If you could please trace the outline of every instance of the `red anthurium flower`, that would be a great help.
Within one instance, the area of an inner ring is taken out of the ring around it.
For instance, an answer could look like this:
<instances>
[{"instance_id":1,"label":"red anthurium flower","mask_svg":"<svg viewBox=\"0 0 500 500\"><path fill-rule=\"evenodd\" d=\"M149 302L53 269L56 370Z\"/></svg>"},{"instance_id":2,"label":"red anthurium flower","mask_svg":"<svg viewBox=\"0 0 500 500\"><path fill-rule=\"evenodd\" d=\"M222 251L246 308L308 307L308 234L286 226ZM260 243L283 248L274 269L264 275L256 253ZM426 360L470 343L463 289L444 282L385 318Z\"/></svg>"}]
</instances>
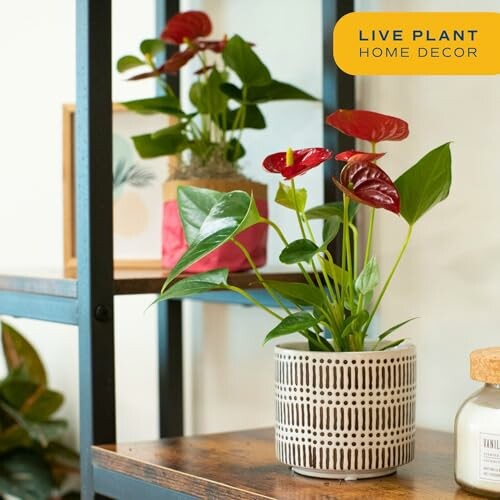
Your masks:
<instances>
[{"instance_id":1,"label":"red anthurium flower","mask_svg":"<svg viewBox=\"0 0 500 500\"><path fill-rule=\"evenodd\" d=\"M186 42L186 40L193 41L201 37L208 36L212 30L212 24L210 19L207 14L201 11L193 11L180 12L169 19L161 35L161 39L168 43L178 45Z\"/></svg>"},{"instance_id":2,"label":"red anthurium flower","mask_svg":"<svg viewBox=\"0 0 500 500\"><path fill-rule=\"evenodd\" d=\"M363 152L355 150L347 150L336 155L335 158L337 161L341 161L353 163L358 163L366 161L371 162L375 161L379 159L385 155L385 153L371 153Z\"/></svg>"},{"instance_id":3,"label":"red anthurium flower","mask_svg":"<svg viewBox=\"0 0 500 500\"><path fill-rule=\"evenodd\" d=\"M307 171L319 165L332 157L332 152L324 148L307 148L285 152L280 152L272 154L266 157L263 162L264 168L270 172L275 173L280 173L284 178L288 180L303 174Z\"/></svg>"},{"instance_id":4,"label":"red anthurium flower","mask_svg":"<svg viewBox=\"0 0 500 500\"><path fill-rule=\"evenodd\" d=\"M400 197L394 184L390 178L383 170L373 163L366 161L359 163L347 163L342 170L340 176L340 183L337 179L333 178L335 185L350 198L357 202L376 208L383 208L396 214L400 214Z\"/></svg>"},{"instance_id":5,"label":"red anthurium flower","mask_svg":"<svg viewBox=\"0 0 500 500\"><path fill-rule=\"evenodd\" d=\"M404 120L391 116L369 111L359 110L349 110L339 109L327 117L326 122L344 134L350 136L375 143L387 140L396 141L405 139L409 134L408 124Z\"/></svg>"}]
</instances>

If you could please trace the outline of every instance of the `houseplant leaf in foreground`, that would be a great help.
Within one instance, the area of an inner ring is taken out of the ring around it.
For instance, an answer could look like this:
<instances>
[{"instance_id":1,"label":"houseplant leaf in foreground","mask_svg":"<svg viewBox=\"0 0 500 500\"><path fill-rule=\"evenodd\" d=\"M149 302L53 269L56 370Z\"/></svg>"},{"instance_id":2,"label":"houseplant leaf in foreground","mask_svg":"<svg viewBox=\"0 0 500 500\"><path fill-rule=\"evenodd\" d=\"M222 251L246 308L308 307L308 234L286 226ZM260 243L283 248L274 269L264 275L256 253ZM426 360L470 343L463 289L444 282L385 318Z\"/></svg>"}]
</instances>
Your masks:
<instances>
[{"instance_id":1,"label":"houseplant leaf in foreground","mask_svg":"<svg viewBox=\"0 0 500 500\"><path fill-rule=\"evenodd\" d=\"M182 272L200 259L225 243L245 229L259 222L260 216L253 197L242 191L233 191L222 195L220 199L212 208L200 228L198 235L174 267L169 274L162 291Z\"/></svg>"},{"instance_id":2,"label":"houseplant leaf in foreground","mask_svg":"<svg viewBox=\"0 0 500 500\"><path fill-rule=\"evenodd\" d=\"M205 292L219 288L227 284L228 273L228 269L218 269L193 275L173 284L164 292L158 297L157 301L172 299L178 299Z\"/></svg>"},{"instance_id":3,"label":"houseplant leaf in foreground","mask_svg":"<svg viewBox=\"0 0 500 500\"><path fill-rule=\"evenodd\" d=\"M452 179L451 168L451 159L450 144L446 143L431 151L398 178L395 183L401 199L401 214L408 223L412 225L426 212L436 204L446 199L449 193Z\"/></svg>"},{"instance_id":4,"label":"houseplant leaf in foreground","mask_svg":"<svg viewBox=\"0 0 500 500\"><path fill-rule=\"evenodd\" d=\"M221 199L223 193L213 190L188 186L180 186L177 190L177 196L179 213L183 227L186 242L190 245L196 238L203 223L209 214L214 205Z\"/></svg>"},{"instance_id":5,"label":"houseplant leaf in foreground","mask_svg":"<svg viewBox=\"0 0 500 500\"><path fill-rule=\"evenodd\" d=\"M302 312L293 313L286 317L273 329L269 332L265 338L264 343L267 343L268 341L278 337L305 330L318 324L319 320L311 314L307 312L301 311Z\"/></svg>"}]
</instances>

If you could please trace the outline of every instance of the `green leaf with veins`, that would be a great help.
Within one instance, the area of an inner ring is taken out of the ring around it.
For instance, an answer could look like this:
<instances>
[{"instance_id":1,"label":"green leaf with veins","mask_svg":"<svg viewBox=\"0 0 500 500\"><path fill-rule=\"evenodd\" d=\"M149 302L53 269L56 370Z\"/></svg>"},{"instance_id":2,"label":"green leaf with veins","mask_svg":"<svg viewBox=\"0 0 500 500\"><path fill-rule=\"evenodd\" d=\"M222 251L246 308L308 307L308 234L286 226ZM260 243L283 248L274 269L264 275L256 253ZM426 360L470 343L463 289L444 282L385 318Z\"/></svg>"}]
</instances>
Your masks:
<instances>
[{"instance_id":1,"label":"green leaf with veins","mask_svg":"<svg viewBox=\"0 0 500 500\"><path fill-rule=\"evenodd\" d=\"M319 247L313 242L307 239L298 239L288 244L282 251L279 257L280 261L285 264L295 264L301 262L310 262L313 257L320 251Z\"/></svg>"},{"instance_id":2,"label":"green leaf with veins","mask_svg":"<svg viewBox=\"0 0 500 500\"><path fill-rule=\"evenodd\" d=\"M274 328L265 336L264 344L273 339L282 336L287 335L305 330L318 324L320 320L307 312L302 311L300 312L294 313L287 316Z\"/></svg>"},{"instance_id":3,"label":"green leaf with veins","mask_svg":"<svg viewBox=\"0 0 500 500\"><path fill-rule=\"evenodd\" d=\"M378 284L380 280L380 275L377 263L376 262L375 257L371 257L370 259L355 281L355 287L356 291L363 295L366 295L374 290Z\"/></svg>"}]
</instances>

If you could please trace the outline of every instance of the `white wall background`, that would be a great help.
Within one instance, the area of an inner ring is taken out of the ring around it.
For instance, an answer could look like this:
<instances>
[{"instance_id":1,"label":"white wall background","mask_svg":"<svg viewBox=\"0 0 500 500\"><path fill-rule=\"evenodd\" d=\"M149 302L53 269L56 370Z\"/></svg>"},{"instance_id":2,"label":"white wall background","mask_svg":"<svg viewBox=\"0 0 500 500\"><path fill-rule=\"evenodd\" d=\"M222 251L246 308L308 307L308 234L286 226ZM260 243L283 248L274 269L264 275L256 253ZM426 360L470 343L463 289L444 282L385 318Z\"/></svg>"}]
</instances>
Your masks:
<instances>
[{"instance_id":1,"label":"white wall background","mask_svg":"<svg viewBox=\"0 0 500 500\"><path fill-rule=\"evenodd\" d=\"M407 142L386 147L391 157L384 164L393 177L437 144L453 139L454 183L451 199L425 217L415 230L414 239L381 313L382 327L414 315L421 318L405 331L417 344L419 356L418 418L420 425L451 430L453 416L461 400L476 386L468 380L467 353L477 347L499 344L494 318L500 293L499 234L496 217L500 202L497 195L500 121L498 77L381 77L358 79L358 106L401 116L410 122L412 133ZM0 6L0 40L4 71L0 91L2 161L0 165L0 217L1 225L0 268L4 270L55 269L62 264L62 210L61 103L74 101L74 3L62 0L6 2ZM195 433L273 424L272 346L260 347L263 336L272 323L252 307L186 304L185 351L187 430ZM238 33L254 43L276 78L291 82L320 97L321 93L321 61L320 2L252 0L194 0L184 3L184 8L203 8L213 15L216 35ZM116 299L118 433L120 441L155 438L157 425L155 310L144 311L153 297L124 297ZM269 152L321 143L321 106L299 102L267 105L268 130L246 135L245 173L270 184L271 194L278 179L270 178L260 168L260 160ZM76 439L78 414L76 328L18 319L13 321L35 344L46 362L53 386L67 394L62 414L73 422L71 438ZM136 51L137 41L154 34L154 1L114 0L114 61L122 54ZM361 0L359 10L471 10L472 2L463 0L390 1ZM377 244L382 269L387 271L405 229L403 224L390 216L379 217ZM130 85L115 73L113 83L115 102L153 94L150 81ZM317 171L299 180L309 188L313 204L322 201L321 173ZM499 11L499 0L476 0L473 9ZM292 234L294 223L277 209L273 213ZM276 241L270 241L271 262L276 262Z\"/></svg>"}]
</instances>

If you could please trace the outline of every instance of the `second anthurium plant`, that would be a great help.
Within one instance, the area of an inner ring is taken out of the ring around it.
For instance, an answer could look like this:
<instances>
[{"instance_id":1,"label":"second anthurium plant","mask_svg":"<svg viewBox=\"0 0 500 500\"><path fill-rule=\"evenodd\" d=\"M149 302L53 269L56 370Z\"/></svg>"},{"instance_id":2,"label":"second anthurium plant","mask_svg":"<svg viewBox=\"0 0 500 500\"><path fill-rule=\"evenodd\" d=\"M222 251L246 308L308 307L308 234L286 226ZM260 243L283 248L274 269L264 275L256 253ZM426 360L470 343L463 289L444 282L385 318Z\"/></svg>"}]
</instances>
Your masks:
<instances>
[{"instance_id":1,"label":"second anthurium plant","mask_svg":"<svg viewBox=\"0 0 500 500\"><path fill-rule=\"evenodd\" d=\"M237 35L214 40L208 38L212 31L212 22L208 15L201 11L187 11L176 14L168 20L159 39L144 39L140 45L141 56L129 55L123 56L117 63L118 72L133 73L129 80L156 78L165 95L125 102L125 106L132 111L143 114L162 113L176 119L176 123L157 131L151 131L132 138L140 157L147 158L186 153L176 165L170 165L170 179L208 178L234 176L238 174L238 161L246 154L241 140L244 129L266 129L266 122L260 105L273 101L294 99L315 101L314 97L294 86L273 78L270 71L254 50L252 43ZM168 75L176 75L191 60L198 62L189 92L190 106L181 106L181 101L167 81ZM165 61L156 62L156 58L164 54L167 46L180 48L177 52Z\"/></svg>"},{"instance_id":2,"label":"second anthurium plant","mask_svg":"<svg viewBox=\"0 0 500 500\"><path fill-rule=\"evenodd\" d=\"M451 183L451 155L448 143L433 149L394 181L380 166L385 153L378 148L379 142L404 140L409 134L408 123L398 118L364 110L339 110L327 117L327 123L342 133L369 143L368 151L346 151L337 153L334 158L345 163L338 178L332 178L332 188L342 191L343 200L307 209L307 190L296 186L294 179L333 157L334 153L324 148L311 148L274 153L264 159L263 166L267 171L283 176L284 182L279 185L275 201L295 212L301 237L290 242L277 223L259 215L252 196L242 191L225 193L190 187L179 187L179 207L185 233L189 236L190 246L169 274L160 295L160 300L184 297L214 289L231 290L245 297L277 320L277 325L265 336L265 341L295 333L303 335L310 351L356 352L366 350L368 330L407 247L415 225L426 212L448 196ZM227 242L233 243L249 261L260 284L276 302L276 308L269 308L241 289L228 282L228 269L219 269L179 279L179 275L197 261ZM246 248L235 237L256 224L266 224L276 232L284 245L279 258L283 264L298 266L304 282L273 281L265 279L254 264ZM372 248L375 215L378 209L388 210L408 224L407 234L392 268L383 281ZM359 204L371 207L365 249L361 251L355 217ZM383 350L395 347L404 340L387 341L386 337L409 321L408 319L377 335L377 341L370 345L370 349ZM317 241L310 226L312 219L324 219L322 241ZM329 245L337 236L341 239L341 255L331 255Z\"/></svg>"}]
</instances>

